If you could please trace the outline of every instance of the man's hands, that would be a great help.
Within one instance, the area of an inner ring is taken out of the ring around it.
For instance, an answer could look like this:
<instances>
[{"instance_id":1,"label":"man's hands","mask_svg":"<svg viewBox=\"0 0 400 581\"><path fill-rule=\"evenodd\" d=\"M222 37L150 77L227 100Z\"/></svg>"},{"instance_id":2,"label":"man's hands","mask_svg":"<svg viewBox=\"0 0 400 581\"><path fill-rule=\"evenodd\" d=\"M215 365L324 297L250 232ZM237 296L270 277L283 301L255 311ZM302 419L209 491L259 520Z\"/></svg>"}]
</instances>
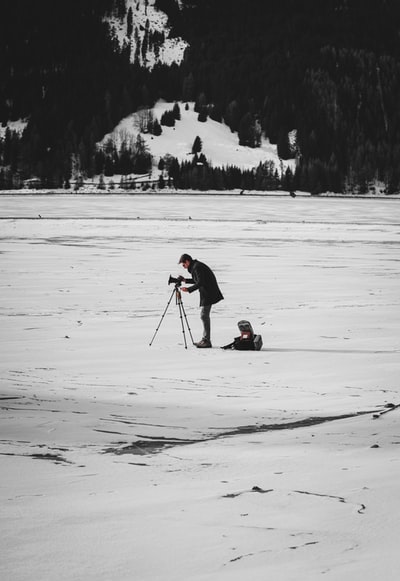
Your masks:
<instances>
[{"instance_id":1,"label":"man's hands","mask_svg":"<svg viewBox=\"0 0 400 581\"><path fill-rule=\"evenodd\" d=\"M186 282L186 279L182 276L180 275L176 278L178 278L179 282ZM180 287L180 290L184 292L188 292L188 291L187 287Z\"/></svg>"}]
</instances>

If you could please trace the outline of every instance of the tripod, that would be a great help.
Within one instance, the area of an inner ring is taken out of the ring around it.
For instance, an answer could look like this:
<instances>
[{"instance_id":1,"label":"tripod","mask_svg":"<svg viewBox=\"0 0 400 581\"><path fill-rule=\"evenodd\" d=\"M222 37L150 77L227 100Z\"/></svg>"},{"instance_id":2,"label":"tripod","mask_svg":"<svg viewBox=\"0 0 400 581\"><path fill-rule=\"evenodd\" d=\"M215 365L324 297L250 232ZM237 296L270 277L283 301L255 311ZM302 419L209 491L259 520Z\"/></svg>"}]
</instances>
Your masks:
<instances>
[{"instance_id":1,"label":"tripod","mask_svg":"<svg viewBox=\"0 0 400 581\"><path fill-rule=\"evenodd\" d=\"M176 305L178 305L182 331L184 340L185 349L187 349L187 342L186 338L184 320L185 322L193 345L194 341L188 321L184 307L182 299L181 292L176 284L168 301L165 309L162 315L159 323L151 340L149 345L151 346L163 320L174 295L176 300Z\"/></svg>"}]
</instances>

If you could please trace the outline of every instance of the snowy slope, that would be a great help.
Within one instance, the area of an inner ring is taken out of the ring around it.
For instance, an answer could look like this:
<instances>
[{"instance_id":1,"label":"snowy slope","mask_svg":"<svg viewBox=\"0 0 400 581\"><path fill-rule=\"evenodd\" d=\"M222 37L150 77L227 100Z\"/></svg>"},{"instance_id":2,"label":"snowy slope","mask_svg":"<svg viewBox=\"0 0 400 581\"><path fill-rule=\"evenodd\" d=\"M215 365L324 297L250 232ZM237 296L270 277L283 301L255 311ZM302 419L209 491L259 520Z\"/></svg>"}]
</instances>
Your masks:
<instances>
[{"instance_id":1,"label":"snowy slope","mask_svg":"<svg viewBox=\"0 0 400 581\"><path fill-rule=\"evenodd\" d=\"M109 22L118 39L121 46L127 42L131 45L131 61L134 62L135 58L136 46L135 37L139 38L141 44L143 41L147 23L149 32L157 32L164 33L165 39L161 45L158 59L153 49L148 50L145 56L139 55L140 64L151 69L158 62L169 65L175 62L179 64L183 58L184 52L188 45L182 38L168 38L170 30L167 15L154 7L154 0L126 0L127 12L131 7L133 15L133 33L130 39L127 35L127 14L123 20L115 19L110 20Z\"/></svg>"},{"instance_id":2,"label":"snowy slope","mask_svg":"<svg viewBox=\"0 0 400 581\"><path fill-rule=\"evenodd\" d=\"M202 152L208 160L215 168L230 165L245 169L257 167L259 163L269 160L274 162L278 170L289 165L294 168L294 160L281 161L277 154L277 148L264 138L261 147L255 149L239 145L237 133L232 133L229 127L223 123L219 123L208 118L206 122L198 122L198 114L194 110L194 103L189 103L189 110L185 109L185 103L180 102L181 120L176 121L175 127L162 126L162 133L159 137L148 134L141 134L152 156L155 174L159 160L168 154L177 158L180 162L192 159L192 145L198 135L202 141ZM121 121L112 133L106 135L101 143L105 142L111 138L116 143L117 147L125 140L135 140L140 131L140 118L143 112L136 112ZM164 111L172 109L174 104L159 101L153 110L154 115L159 121Z\"/></svg>"},{"instance_id":3,"label":"snowy slope","mask_svg":"<svg viewBox=\"0 0 400 581\"><path fill-rule=\"evenodd\" d=\"M25 129L27 125L27 120L21 120L23 119L16 121L9 121L5 124L0 124L0 139L4 139L6 134L7 128L12 132L16 132L20 135L22 134Z\"/></svg>"}]
</instances>

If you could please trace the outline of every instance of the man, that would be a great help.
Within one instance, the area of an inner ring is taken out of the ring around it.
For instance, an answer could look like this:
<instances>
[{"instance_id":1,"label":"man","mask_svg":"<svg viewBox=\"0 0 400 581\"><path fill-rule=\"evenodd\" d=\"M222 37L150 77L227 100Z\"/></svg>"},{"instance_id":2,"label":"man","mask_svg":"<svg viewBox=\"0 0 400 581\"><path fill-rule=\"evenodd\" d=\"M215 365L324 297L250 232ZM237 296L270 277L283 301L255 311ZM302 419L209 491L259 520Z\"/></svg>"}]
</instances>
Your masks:
<instances>
[{"instance_id":1,"label":"man","mask_svg":"<svg viewBox=\"0 0 400 581\"><path fill-rule=\"evenodd\" d=\"M189 254L183 254L180 258L179 263L191 274L191 278L180 277L183 282L193 284L189 287L182 287L180 291L191 293L199 289L200 297L200 303L201 311L200 315L203 325L203 336L200 342L194 344L199 348L212 348L210 330L211 330L210 317L211 306L224 298L219 288L213 271L205 264L191 257Z\"/></svg>"}]
</instances>

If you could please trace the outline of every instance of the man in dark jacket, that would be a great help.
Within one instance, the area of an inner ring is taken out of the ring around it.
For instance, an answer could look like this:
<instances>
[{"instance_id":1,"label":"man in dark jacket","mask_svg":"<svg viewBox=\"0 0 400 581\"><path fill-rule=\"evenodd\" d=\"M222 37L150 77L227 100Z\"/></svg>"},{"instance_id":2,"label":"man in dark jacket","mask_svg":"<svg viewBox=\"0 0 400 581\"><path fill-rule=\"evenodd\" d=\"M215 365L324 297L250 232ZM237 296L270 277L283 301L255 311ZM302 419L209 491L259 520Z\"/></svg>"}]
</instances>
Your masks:
<instances>
[{"instance_id":1,"label":"man in dark jacket","mask_svg":"<svg viewBox=\"0 0 400 581\"><path fill-rule=\"evenodd\" d=\"M211 328L210 317L211 306L224 298L220 290L215 276L212 270L205 264L191 257L189 254L183 254L180 258L179 263L191 274L191 278L182 278L183 282L193 284L189 287L183 287L179 290L190 293L199 289L200 297L200 302L201 312L200 317L203 324L203 336L201 341L194 344L199 348L208 348L212 347L210 333Z\"/></svg>"}]
</instances>

